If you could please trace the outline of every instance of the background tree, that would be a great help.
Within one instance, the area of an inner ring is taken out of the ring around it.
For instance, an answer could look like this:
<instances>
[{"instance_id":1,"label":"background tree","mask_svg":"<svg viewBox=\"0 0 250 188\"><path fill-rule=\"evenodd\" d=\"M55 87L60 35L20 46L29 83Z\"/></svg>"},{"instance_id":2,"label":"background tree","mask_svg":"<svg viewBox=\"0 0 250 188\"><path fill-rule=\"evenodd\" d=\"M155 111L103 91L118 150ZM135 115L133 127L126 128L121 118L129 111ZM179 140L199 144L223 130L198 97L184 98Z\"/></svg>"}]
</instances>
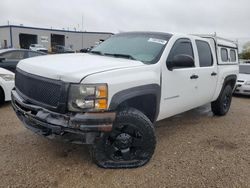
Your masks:
<instances>
[{"instance_id":1,"label":"background tree","mask_svg":"<svg viewBox=\"0 0 250 188\"><path fill-rule=\"evenodd\" d=\"M242 53L240 54L239 55L240 59L250 59L250 41L246 43L245 43L243 47Z\"/></svg>"}]
</instances>

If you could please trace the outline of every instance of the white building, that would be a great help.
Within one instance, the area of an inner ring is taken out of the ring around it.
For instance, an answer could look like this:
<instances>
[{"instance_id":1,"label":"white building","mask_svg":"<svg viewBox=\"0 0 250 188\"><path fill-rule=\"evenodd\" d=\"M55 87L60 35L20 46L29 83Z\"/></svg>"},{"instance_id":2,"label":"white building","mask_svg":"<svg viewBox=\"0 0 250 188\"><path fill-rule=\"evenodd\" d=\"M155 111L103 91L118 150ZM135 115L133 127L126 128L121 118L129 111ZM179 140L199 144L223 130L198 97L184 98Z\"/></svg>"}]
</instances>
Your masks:
<instances>
[{"instance_id":1,"label":"white building","mask_svg":"<svg viewBox=\"0 0 250 188\"><path fill-rule=\"evenodd\" d=\"M0 48L7 48L11 47L16 48L21 48L28 49L31 44L41 44L50 50L56 45L62 45L67 47L71 47L74 50L79 50L84 48L88 48L95 45L97 42L105 40L110 37L113 33L103 32L86 32L74 31L62 30L43 28L28 27L24 26L8 25L0 26Z\"/></svg>"}]
</instances>

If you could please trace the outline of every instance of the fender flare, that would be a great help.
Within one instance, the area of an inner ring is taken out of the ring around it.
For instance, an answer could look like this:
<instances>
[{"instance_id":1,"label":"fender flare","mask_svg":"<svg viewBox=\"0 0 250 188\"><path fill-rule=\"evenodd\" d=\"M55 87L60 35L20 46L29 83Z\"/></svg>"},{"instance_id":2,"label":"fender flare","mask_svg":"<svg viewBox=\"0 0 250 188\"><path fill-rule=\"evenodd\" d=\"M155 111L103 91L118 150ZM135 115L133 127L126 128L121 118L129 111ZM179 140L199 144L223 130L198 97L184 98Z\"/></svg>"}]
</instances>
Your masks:
<instances>
[{"instance_id":1,"label":"fender flare","mask_svg":"<svg viewBox=\"0 0 250 188\"><path fill-rule=\"evenodd\" d=\"M116 110L119 105L129 99L133 99L132 98L141 96L146 95L152 95L156 96L156 112L155 119L157 119L159 113L160 105L161 93L161 89L160 85L156 84L147 84L149 85L144 85L131 88L120 91L113 95L109 106L109 110L113 111Z\"/></svg>"},{"instance_id":2,"label":"fender flare","mask_svg":"<svg viewBox=\"0 0 250 188\"><path fill-rule=\"evenodd\" d=\"M226 86L226 82L227 84L229 81L233 81L234 83L233 87L234 87L237 81L237 75L231 74L233 75L229 75L225 77L222 89Z\"/></svg>"},{"instance_id":3,"label":"fender flare","mask_svg":"<svg viewBox=\"0 0 250 188\"><path fill-rule=\"evenodd\" d=\"M217 98L220 96L223 91L223 90L228 82L233 81L234 82L234 86L232 87L234 87L236 83L237 79L237 75L233 74L231 75L226 76L224 80L219 94ZM235 88L231 88L233 89Z\"/></svg>"}]
</instances>

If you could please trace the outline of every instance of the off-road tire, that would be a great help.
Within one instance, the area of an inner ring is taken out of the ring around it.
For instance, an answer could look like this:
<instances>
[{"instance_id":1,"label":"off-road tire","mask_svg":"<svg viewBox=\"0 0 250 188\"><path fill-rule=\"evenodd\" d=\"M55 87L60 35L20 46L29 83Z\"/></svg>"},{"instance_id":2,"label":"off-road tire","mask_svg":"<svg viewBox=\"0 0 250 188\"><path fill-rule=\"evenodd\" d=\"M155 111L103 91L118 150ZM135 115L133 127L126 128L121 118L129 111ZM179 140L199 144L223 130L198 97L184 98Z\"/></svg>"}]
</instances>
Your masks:
<instances>
[{"instance_id":1,"label":"off-road tire","mask_svg":"<svg viewBox=\"0 0 250 188\"><path fill-rule=\"evenodd\" d=\"M231 86L230 85L226 85L216 101L212 102L211 104L212 112L215 114L213 115L222 116L226 115L229 110L231 105L232 95L233 90Z\"/></svg>"},{"instance_id":2,"label":"off-road tire","mask_svg":"<svg viewBox=\"0 0 250 188\"><path fill-rule=\"evenodd\" d=\"M3 91L1 87L0 88L0 105L3 105L5 100L4 92Z\"/></svg>"},{"instance_id":3,"label":"off-road tire","mask_svg":"<svg viewBox=\"0 0 250 188\"><path fill-rule=\"evenodd\" d=\"M114 123L112 132L104 133L98 138L96 140L92 147L92 156L96 164L101 167L106 168L130 168L139 167L145 165L151 158L154 152L155 147L156 143L155 132L154 127L151 121L141 112L136 109L132 108L127 108L122 110L117 114L116 119Z\"/></svg>"}]
</instances>

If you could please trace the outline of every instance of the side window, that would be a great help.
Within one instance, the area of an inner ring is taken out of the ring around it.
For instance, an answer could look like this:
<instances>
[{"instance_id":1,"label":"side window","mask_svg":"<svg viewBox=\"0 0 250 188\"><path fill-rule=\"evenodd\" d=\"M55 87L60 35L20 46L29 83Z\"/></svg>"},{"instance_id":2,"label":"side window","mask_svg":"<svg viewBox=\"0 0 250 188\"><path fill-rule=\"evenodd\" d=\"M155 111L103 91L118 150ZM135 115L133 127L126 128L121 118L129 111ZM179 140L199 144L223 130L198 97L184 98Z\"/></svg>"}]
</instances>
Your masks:
<instances>
[{"instance_id":1,"label":"side window","mask_svg":"<svg viewBox=\"0 0 250 188\"><path fill-rule=\"evenodd\" d=\"M230 58L231 62L236 62L236 54L235 50L231 49L230 52Z\"/></svg>"},{"instance_id":2,"label":"side window","mask_svg":"<svg viewBox=\"0 0 250 188\"><path fill-rule=\"evenodd\" d=\"M187 55L192 57L193 59L194 57L194 55L192 45L190 40L188 39L180 39L176 41L171 50L168 57L167 62L169 61L173 61L174 57L178 55Z\"/></svg>"},{"instance_id":3,"label":"side window","mask_svg":"<svg viewBox=\"0 0 250 188\"><path fill-rule=\"evenodd\" d=\"M11 51L13 52L8 52L2 55L2 57L7 58L5 59L18 60L24 59L25 55L25 52L21 51Z\"/></svg>"},{"instance_id":4,"label":"side window","mask_svg":"<svg viewBox=\"0 0 250 188\"><path fill-rule=\"evenodd\" d=\"M12 57L12 52L5 52L7 53L3 53L1 56L6 59L10 59L11 55Z\"/></svg>"},{"instance_id":5,"label":"side window","mask_svg":"<svg viewBox=\"0 0 250 188\"><path fill-rule=\"evenodd\" d=\"M30 57L34 57L42 55L41 54L34 52L28 52L29 56Z\"/></svg>"},{"instance_id":6,"label":"side window","mask_svg":"<svg viewBox=\"0 0 250 188\"><path fill-rule=\"evenodd\" d=\"M227 62L228 60L228 52L226 48L221 48L221 59L223 62Z\"/></svg>"},{"instance_id":7,"label":"side window","mask_svg":"<svg viewBox=\"0 0 250 188\"><path fill-rule=\"evenodd\" d=\"M200 66L201 67L205 67L212 66L213 64L213 59L211 50L210 46L207 42L198 40L196 40L196 43L198 51Z\"/></svg>"}]
</instances>

